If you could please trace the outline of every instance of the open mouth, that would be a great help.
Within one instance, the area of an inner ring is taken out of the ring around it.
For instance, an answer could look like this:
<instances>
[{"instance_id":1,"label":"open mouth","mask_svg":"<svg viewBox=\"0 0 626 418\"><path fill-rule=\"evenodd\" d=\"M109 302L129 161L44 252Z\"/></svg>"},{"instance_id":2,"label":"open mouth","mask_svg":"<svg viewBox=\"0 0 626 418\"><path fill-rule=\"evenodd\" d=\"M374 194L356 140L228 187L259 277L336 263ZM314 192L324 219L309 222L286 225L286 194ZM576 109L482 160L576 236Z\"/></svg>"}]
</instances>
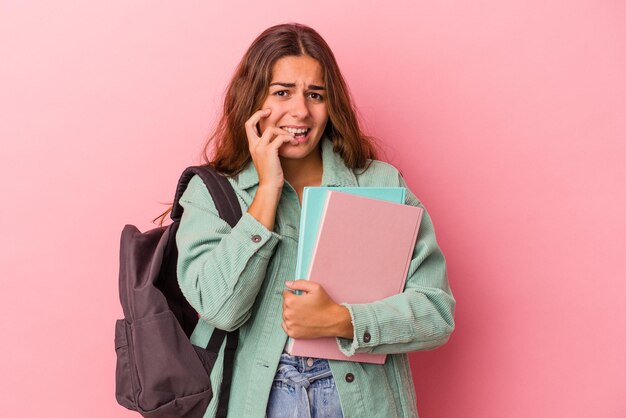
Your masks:
<instances>
[{"instance_id":1,"label":"open mouth","mask_svg":"<svg viewBox=\"0 0 626 418\"><path fill-rule=\"evenodd\" d=\"M285 127L281 127L281 130L282 129L292 134L293 134L296 139L302 140L307 137L307 136L311 130L310 128L299 128Z\"/></svg>"}]
</instances>

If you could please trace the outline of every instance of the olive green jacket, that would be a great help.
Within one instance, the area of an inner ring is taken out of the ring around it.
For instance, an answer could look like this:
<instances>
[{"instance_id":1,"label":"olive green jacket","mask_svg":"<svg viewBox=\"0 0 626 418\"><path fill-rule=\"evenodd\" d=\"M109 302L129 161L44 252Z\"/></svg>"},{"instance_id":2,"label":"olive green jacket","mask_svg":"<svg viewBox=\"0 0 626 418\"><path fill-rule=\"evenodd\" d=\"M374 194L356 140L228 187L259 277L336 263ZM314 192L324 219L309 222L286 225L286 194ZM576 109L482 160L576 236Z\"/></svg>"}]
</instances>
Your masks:
<instances>
[{"instance_id":1,"label":"olive green jacket","mask_svg":"<svg viewBox=\"0 0 626 418\"><path fill-rule=\"evenodd\" d=\"M277 212L274 231L270 231L247 212L258 186L258 176L254 164L249 164L241 173L229 179L242 205L243 216L233 229L220 218L206 188L197 176L193 178L180 201L184 212L176 238L179 251L178 272L180 285L185 296L202 317L191 338L193 343L201 346L206 345L214 327L230 330L240 328L240 339L235 361L228 417L264 417L268 397L276 369L287 338L282 328L282 293L285 281L294 280L301 206L296 192L288 183L284 185ZM417 417L416 401L407 352L432 349L445 343L454 328L454 300L448 284L444 257L437 243L430 217L425 211L408 271L405 290L401 293L373 303L348 305L354 328L354 340L336 338L341 349L347 355L361 352L390 354L384 365L337 361L330 361L345 417ZM323 171L322 186L407 186L396 168L386 163L374 160L366 171L348 169L333 148L330 140L322 138ZM214 389L218 390L222 375L221 354L211 377ZM407 189L406 205L422 206L419 200ZM212 402L204 417L215 417L216 402Z\"/></svg>"}]
</instances>

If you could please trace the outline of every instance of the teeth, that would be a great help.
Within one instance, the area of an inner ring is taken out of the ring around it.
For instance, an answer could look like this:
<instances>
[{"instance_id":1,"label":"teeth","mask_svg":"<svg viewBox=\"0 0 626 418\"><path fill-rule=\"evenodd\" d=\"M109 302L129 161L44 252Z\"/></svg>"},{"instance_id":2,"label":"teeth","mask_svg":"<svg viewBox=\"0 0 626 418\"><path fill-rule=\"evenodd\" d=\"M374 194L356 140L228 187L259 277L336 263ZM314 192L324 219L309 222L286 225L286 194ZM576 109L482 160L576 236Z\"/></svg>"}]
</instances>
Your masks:
<instances>
[{"instance_id":1,"label":"teeth","mask_svg":"<svg viewBox=\"0 0 626 418\"><path fill-rule=\"evenodd\" d=\"M286 128L282 128L292 134L305 134L308 130L308 128L294 128L284 127Z\"/></svg>"}]
</instances>

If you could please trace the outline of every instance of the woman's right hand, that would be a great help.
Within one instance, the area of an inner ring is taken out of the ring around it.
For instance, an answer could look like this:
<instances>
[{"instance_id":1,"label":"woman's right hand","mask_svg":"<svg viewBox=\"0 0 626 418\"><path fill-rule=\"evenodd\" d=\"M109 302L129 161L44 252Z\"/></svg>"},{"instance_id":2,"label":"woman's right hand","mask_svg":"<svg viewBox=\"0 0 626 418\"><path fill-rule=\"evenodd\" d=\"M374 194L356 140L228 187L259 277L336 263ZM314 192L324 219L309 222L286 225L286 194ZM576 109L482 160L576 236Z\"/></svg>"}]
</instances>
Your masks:
<instances>
[{"instance_id":1,"label":"woman's right hand","mask_svg":"<svg viewBox=\"0 0 626 418\"><path fill-rule=\"evenodd\" d=\"M259 177L259 185L248 212L269 230L273 230L277 208L284 182L284 176L278 153L279 148L285 143L292 142L298 143L292 134L274 126L267 127L261 136L256 128L260 120L269 116L271 112L270 108L255 112L246 122L245 127L251 156Z\"/></svg>"},{"instance_id":2,"label":"woman's right hand","mask_svg":"<svg viewBox=\"0 0 626 418\"><path fill-rule=\"evenodd\" d=\"M256 112L246 121L245 126L248 142L250 154L257 171L259 178L259 187L275 189L281 190L284 183L284 177L278 153L279 148L285 143L290 142L297 146L297 142L292 134L284 130L274 126L267 127L264 132L260 135L257 128L259 122L262 118L266 118L271 114L271 109L263 109Z\"/></svg>"}]
</instances>

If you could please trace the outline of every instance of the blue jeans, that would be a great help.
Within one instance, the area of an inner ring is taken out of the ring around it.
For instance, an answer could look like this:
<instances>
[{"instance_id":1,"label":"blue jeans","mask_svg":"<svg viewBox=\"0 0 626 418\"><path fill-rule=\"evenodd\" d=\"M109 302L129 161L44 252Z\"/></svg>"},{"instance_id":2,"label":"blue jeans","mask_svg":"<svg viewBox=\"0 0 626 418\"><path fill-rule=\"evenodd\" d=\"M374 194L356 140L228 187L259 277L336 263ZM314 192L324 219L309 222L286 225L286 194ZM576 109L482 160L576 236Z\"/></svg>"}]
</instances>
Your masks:
<instances>
[{"instance_id":1,"label":"blue jeans","mask_svg":"<svg viewBox=\"0 0 626 418\"><path fill-rule=\"evenodd\" d=\"M327 360L291 356L287 354L282 354L270 394L266 414L267 418L342 418L343 416L337 389Z\"/></svg>"}]
</instances>

